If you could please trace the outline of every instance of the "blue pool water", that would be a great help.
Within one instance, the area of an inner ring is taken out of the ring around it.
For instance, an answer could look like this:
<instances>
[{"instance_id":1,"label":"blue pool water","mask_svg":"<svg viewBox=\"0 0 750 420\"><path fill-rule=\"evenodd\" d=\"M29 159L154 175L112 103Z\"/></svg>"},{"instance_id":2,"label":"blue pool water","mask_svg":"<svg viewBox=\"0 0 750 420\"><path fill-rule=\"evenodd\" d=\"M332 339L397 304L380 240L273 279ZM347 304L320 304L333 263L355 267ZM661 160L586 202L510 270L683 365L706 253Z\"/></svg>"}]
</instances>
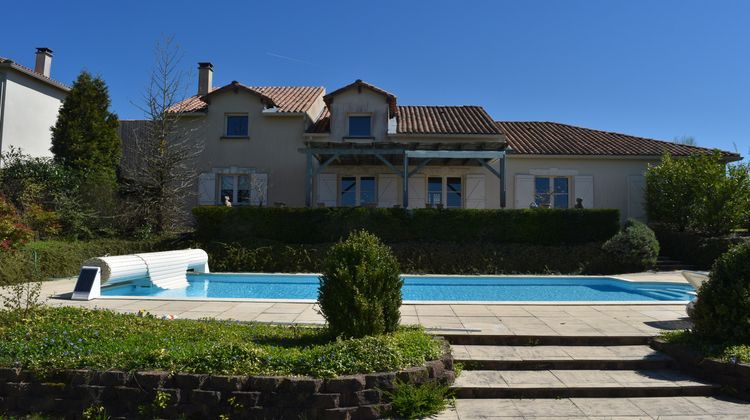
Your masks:
<instances>
[{"instance_id":1,"label":"blue pool water","mask_svg":"<svg viewBox=\"0 0 750 420\"><path fill-rule=\"evenodd\" d=\"M454 277L434 276L404 276L403 299L407 301L688 301L692 299L693 288L689 284L666 283L629 282L607 277L485 277L463 276ZM189 285L186 289L168 290L139 285L147 282L135 282L131 284L102 288L102 296L148 296L170 298L251 298L274 299L317 299L319 281L317 275L249 274L192 274L188 276Z\"/></svg>"}]
</instances>

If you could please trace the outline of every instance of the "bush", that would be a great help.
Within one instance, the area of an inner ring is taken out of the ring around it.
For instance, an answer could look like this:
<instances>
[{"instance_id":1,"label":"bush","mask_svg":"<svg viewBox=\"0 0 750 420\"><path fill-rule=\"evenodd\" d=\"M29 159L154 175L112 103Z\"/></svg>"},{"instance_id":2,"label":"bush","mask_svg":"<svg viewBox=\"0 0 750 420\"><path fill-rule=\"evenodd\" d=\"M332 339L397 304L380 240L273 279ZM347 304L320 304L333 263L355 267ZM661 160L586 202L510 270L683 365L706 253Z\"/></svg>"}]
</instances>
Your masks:
<instances>
[{"instance_id":1,"label":"bush","mask_svg":"<svg viewBox=\"0 0 750 420\"><path fill-rule=\"evenodd\" d=\"M744 164L726 165L718 151L708 155L694 155L684 159L673 159L669 155L665 155L659 165L649 167L646 173L646 208L650 221L664 224L677 231L689 230L710 235L718 235L725 234L738 227L750 217L750 168Z\"/></svg>"},{"instance_id":2,"label":"bush","mask_svg":"<svg viewBox=\"0 0 750 420\"><path fill-rule=\"evenodd\" d=\"M699 270L706 270L710 269L716 259L733 247L750 240L750 238L730 235L726 236L710 237L703 236L692 232L676 232L662 225L654 224L652 226L659 242L662 253L690 265Z\"/></svg>"},{"instance_id":3,"label":"bush","mask_svg":"<svg viewBox=\"0 0 750 420\"><path fill-rule=\"evenodd\" d=\"M620 227L618 210L610 209L579 210L531 209L496 210L456 209L419 209L411 210L375 208L276 208L203 206L192 209L197 222L196 236L199 241L206 243L213 241L238 242L265 240L291 244L332 243L344 238L353 231L363 229L373 233L389 244L412 241L472 243L523 243L545 245L576 244L605 241L617 233Z\"/></svg>"},{"instance_id":4,"label":"bush","mask_svg":"<svg viewBox=\"0 0 750 420\"><path fill-rule=\"evenodd\" d=\"M702 285L698 292L698 297L692 317L696 334L705 338L720 342L724 341L742 343L750 343L750 241L733 248L718 259L712 268L709 280Z\"/></svg>"},{"instance_id":5,"label":"bush","mask_svg":"<svg viewBox=\"0 0 750 420\"><path fill-rule=\"evenodd\" d=\"M609 255L608 262L618 265L616 271L627 272L643 271L653 268L656 264L659 253L659 243L653 231L647 225L629 218L624 229L605 243L601 248Z\"/></svg>"},{"instance_id":6,"label":"bush","mask_svg":"<svg viewBox=\"0 0 750 420\"><path fill-rule=\"evenodd\" d=\"M386 396L390 399L393 413L399 418L413 419L424 418L437 414L444 410L447 404L447 400L450 390L449 385L443 385L432 382L419 385L400 382L396 380L395 389L391 392L385 392Z\"/></svg>"},{"instance_id":7,"label":"bush","mask_svg":"<svg viewBox=\"0 0 750 420\"><path fill-rule=\"evenodd\" d=\"M353 232L346 240L335 244L329 252L324 263L323 274L320 279L319 295L318 300L322 313L334 334L349 337L361 337L393 332L398 327L402 300L401 288L403 284L398 263L388 247L383 244L377 237L365 231Z\"/></svg>"},{"instance_id":8,"label":"bush","mask_svg":"<svg viewBox=\"0 0 750 420\"><path fill-rule=\"evenodd\" d=\"M0 255L6 253L10 250L18 248L33 239L33 233L29 227L23 224L14 206L6 200L4 196L0 194Z\"/></svg>"}]
</instances>

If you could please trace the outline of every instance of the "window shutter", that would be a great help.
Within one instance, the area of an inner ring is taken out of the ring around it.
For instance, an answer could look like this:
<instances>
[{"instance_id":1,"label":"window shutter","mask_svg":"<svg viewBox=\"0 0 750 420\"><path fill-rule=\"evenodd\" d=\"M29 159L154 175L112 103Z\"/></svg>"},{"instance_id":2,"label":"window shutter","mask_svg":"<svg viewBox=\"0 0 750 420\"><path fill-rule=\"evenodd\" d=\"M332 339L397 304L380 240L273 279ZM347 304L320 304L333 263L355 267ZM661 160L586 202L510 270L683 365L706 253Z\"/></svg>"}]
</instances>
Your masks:
<instances>
[{"instance_id":1,"label":"window shutter","mask_svg":"<svg viewBox=\"0 0 750 420\"><path fill-rule=\"evenodd\" d=\"M414 175L408 179L408 208L424 208L426 204L426 180L424 175Z\"/></svg>"},{"instance_id":2,"label":"window shutter","mask_svg":"<svg viewBox=\"0 0 750 420\"><path fill-rule=\"evenodd\" d=\"M264 173L254 173L250 175L251 179L251 191L250 196L251 200L251 204L257 206L268 206L268 196L267 192L268 186L268 174Z\"/></svg>"},{"instance_id":3,"label":"window shutter","mask_svg":"<svg viewBox=\"0 0 750 420\"><path fill-rule=\"evenodd\" d=\"M396 175L390 174L380 174L377 179L378 203L378 207L389 208L397 204L398 197L397 190L397 179Z\"/></svg>"},{"instance_id":4,"label":"window shutter","mask_svg":"<svg viewBox=\"0 0 750 420\"><path fill-rule=\"evenodd\" d=\"M581 198L583 207L586 209L594 208L594 199L593 176L574 176L574 194L575 194L573 202L576 203L576 198Z\"/></svg>"},{"instance_id":5,"label":"window shutter","mask_svg":"<svg viewBox=\"0 0 750 420\"><path fill-rule=\"evenodd\" d=\"M318 186L317 191L318 199L315 204L322 203L327 207L336 207L337 203L337 175L330 173L323 173L318 175Z\"/></svg>"},{"instance_id":6,"label":"window shutter","mask_svg":"<svg viewBox=\"0 0 750 420\"><path fill-rule=\"evenodd\" d=\"M485 208L485 176L480 174L466 175L465 198L465 208L476 209L481 209Z\"/></svg>"},{"instance_id":7,"label":"window shutter","mask_svg":"<svg viewBox=\"0 0 750 420\"><path fill-rule=\"evenodd\" d=\"M216 197L216 174L212 173L200 173L198 179L199 205L213 205L217 204Z\"/></svg>"},{"instance_id":8,"label":"window shutter","mask_svg":"<svg viewBox=\"0 0 750 420\"><path fill-rule=\"evenodd\" d=\"M535 202L534 195L534 175L515 175L515 188L514 192L515 200L515 208L520 209L529 208L531 203Z\"/></svg>"}]
</instances>

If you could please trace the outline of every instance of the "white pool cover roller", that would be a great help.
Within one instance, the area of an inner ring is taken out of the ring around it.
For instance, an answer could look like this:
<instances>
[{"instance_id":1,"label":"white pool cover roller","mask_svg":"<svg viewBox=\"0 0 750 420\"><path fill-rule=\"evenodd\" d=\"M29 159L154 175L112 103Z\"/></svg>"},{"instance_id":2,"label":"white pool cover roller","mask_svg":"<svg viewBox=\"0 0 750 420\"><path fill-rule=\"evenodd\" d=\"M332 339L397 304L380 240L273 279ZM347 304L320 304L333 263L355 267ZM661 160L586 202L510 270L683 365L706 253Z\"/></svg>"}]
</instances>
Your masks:
<instances>
[{"instance_id":1,"label":"white pool cover roller","mask_svg":"<svg viewBox=\"0 0 750 420\"><path fill-rule=\"evenodd\" d=\"M85 266L97 266L101 268L101 281L102 285L146 278L155 286L166 289L174 289L187 287L186 271L190 269L200 273L209 273L207 252L200 249L186 249L182 250L147 253L118 256L94 258L85 262Z\"/></svg>"}]
</instances>

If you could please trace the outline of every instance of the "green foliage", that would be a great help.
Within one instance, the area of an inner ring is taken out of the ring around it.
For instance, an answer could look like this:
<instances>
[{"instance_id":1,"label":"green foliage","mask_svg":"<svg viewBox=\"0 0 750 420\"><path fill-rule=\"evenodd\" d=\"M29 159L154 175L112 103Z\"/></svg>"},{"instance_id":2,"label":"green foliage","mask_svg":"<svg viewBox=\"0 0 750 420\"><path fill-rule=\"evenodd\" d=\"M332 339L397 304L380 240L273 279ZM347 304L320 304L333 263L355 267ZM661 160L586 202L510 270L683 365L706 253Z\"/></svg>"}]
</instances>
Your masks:
<instances>
[{"instance_id":1,"label":"green foliage","mask_svg":"<svg viewBox=\"0 0 750 420\"><path fill-rule=\"evenodd\" d=\"M99 77L95 77L83 70L74 83L60 110L56 124L52 129L52 151L56 161L75 171L92 174L103 174L114 182L116 170L120 162L121 146L117 130L119 124L117 115L109 111L110 100L106 83Z\"/></svg>"},{"instance_id":2,"label":"green foliage","mask_svg":"<svg viewBox=\"0 0 750 420\"><path fill-rule=\"evenodd\" d=\"M607 274L616 273L615 258L601 250L601 243L578 244L565 246L553 246L521 244L430 242L402 242L389 245L396 257L403 273L416 274L422 273L437 274L549 274L553 273L574 274ZM208 252L212 269L222 272L322 272L325 255L332 244L309 244L291 245L265 242L255 243L213 243L195 244Z\"/></svg>"},{"instance_id":3,"label":"green foliage","mask_svg":"<svg viewBox=\"0 0 750 420\"><path fill-rule=\"evenodd\" d=\"M106 408L102 405L91 405L83 411L82 416L83 420L108 420L111 418L107 413Z\"/></svg>"},{"instance_id":4,"label":"green foliage","mask_svg":"<svg viewBox=\"0 0 750 420\"><path fill-rule=\"evenodd\" d=\"M706 357L718 359L725 362L750 363L750 344L746 343L727 342L708 340L692 331L686 330L670 331L662 333L661 336L669 342L682 345L691 348L700 352Z\"/></svg>"},{"instance_id":5,"label":"green foliage","mask_svg":"<svg viewBox=\"0 0 750 420\"><path fill-rule=\"evenodd\" d=\"M476 242L495 243L525 243L543 245L578 244L607 240L619 230L619 211L611 209L572 209L566 210L544 209L492 210L458 209L418 209L412 210L373 208L277 208L203 206L192 209L197 223L196 236L201 241L243 242L249 240L265 240L291 244L334 243L354 231L363 229L373 233L389 244L412 241L472 243Z\"/></svg>"},{"instance_id":6,"label":"green foliage","mask_svg":"<svg viewBox=\"0 0 750 420\"><path fill-rule=\"evenodd\" d=\"M149 404L139 406L138 411L141 416L148 419L155 419L164 418L164 412L169 406L175 404L171 400L171 395L163 391L157 391L153 401Z\"/></svg>"},{"instance_id":7,"label":"green foliage","mask_svg":"<svg viewBox=\"0 0 750 420\"><path fill-rule=\"evenodd\" d=\"M750 239L745 237L733 236L708 237L691 232L676 232L662 225L654 224L653 227L660 245L661 250L663 254L691 265L696 269L702 270L706 270L710 269L716 259L726 252L732 247L747 241Z\"/></svg>"},{"instance_id":8,"label":"green foliage","mask_svg":"<svg viewBox=\"0 0 750 420\"><path fill-rule=\"evenodd\" d=\"M390 399L393 413L399 418L414 419L421 418L425 418L439 413L445 409L447 405L450 392L450 386L431 382L419 385L396 381L395 388L392 392L385 392L385 395Z\"/></svg>"},{"instance_id":9,"label":"green foliage","mask_svg":"<svg viewBox=\"0 0 750 420\"><path fill-rule=\"evenodd\" d=\"M375 236L365 231L359 231L353 233L345 240L334 245L329 251L324 263L323 274L320 279L320 283L318 300L322 313L334 334L346 337L361 337L393 332L398 328L400 317L399 309L402 302L401 289L404 281L400 278L400 268L390 249Z\"/></svg>"},{"instance_id":10,"label":"green foliage","mask_svg":"<svg viewBox=\"0 0 750 420\"><path fill-rule=\"evenodd\" d=\"M69 307L57 308L42 307L32 319L24 319L18 312L0 311L0 366L14 366L43 372L55 369L84 369L137 371L141 370L232 375L306 375L318 377L397 370L420 365L441 355L441 344L419 328L402 328L391 334L355 339L335 339L327 329L296 326L276 326L264 324L244 324L228 321L196 320L163 320L146 314L142 316Z\"/></svg>"},{"instance_id":11,"label":"green foliage","mask_svg":"<svg viewBox=\"0 0 750 420\"><path fill-rule=\"evenodd\" d=\"M716 260L710 274L709 280L702 285L698 292L698 297L692 317L696 333L704 338L716 341L724 341L744 343L750 343L750 241L733 248Z\"/></svg>"},{"instance_id":12,"label":"green foliage","mask_svg":"<svg viewBox=\"0 0 750 420\"><path fill-rule=\"evenodd\" d=\"M629 219L624 229L606 242L601 248L609 255L608 262L617 264L618 268L617 271L624 272L638 272L653 268L656 264L659 253L659 243L654 232L646 225L633 219Z\"/></svg>"},{"instance_id":13,"label":"green foliage","mask_svg":"<svg viewBox=\"0 0 750 420\"><path fill-rule=\"evenodd\" d=\"M746 164L725 165L719 152L715 152L709 155L695 155L682 159L673 159L669 155L665 155L659 165L649 167L646 173L646 208L650 221L664 224L675 230L682 231L689 230L709 235L718 235L725 234L738 227L748 219L750 211L750 169Z\"/></svg>"},{"instance_id":14,"label":"green foliage","mask_svg":"<svg viewBox=\"0 0 750 420\"><path fill-rule=\"evenodd\" d=\"M18 215L14 206L6 200L4 196L0 194L0 255L23 246L33 238L33 233L29 227L23 224L21 219Z\"/></svg>"}]
</instances>

